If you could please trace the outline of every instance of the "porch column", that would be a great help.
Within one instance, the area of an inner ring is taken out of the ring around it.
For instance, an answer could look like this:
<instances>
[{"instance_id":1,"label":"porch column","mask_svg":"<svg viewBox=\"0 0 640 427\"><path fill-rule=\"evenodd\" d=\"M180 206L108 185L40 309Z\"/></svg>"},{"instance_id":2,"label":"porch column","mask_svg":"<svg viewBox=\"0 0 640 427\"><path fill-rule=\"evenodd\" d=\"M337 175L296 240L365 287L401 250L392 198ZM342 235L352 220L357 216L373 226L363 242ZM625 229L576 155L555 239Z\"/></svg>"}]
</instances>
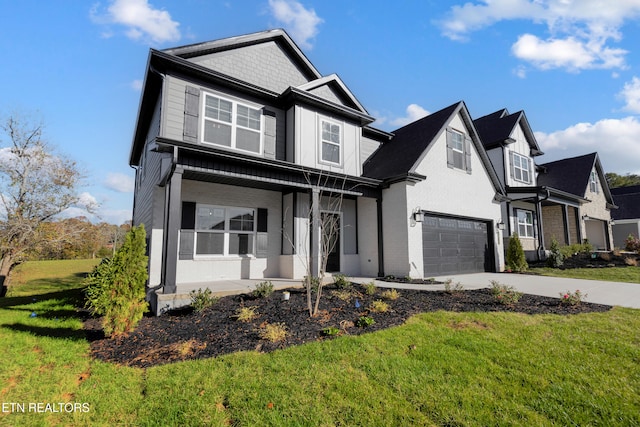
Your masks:
<instances>
[{"instance_id":1,"label":"porch column","mask_svg":"<svg viewBox=\"0 0 640 427\"><path fill-rule=\"evenodd\" d=\"M571 244L571 240L569 226L570 222L569 224L568 208L566 204L562 205L563 216L563 220L565 236L565 242L566 246Z\"/></svg>"},{"instance_id":2,"label":"porch column","mask_svg":"<svg viewBox=\"0 0 640 427\"><path fill-rule=\"evenodd\" d=\"M177 269L177 264L179 245L179 231L181 224L181 198L182 176L182 170L177 167L165 187L165 216L163 244L162 277L163 293L168 294L175 293L177 289L176 283Z\"/></svg>"},{"instance_id":3,"label":"porch column","mask_svg":"<svg viewBox=\"0 0 640 427\"><path fill-rule=\"evenodd\" d=\"M384 256L383 233L383 229L382 214L383 210L382 203L382 196L381 194L376 198L377 214L377 227L378 249L378 277L385 277L384 268Z\"/></svg>"},{"instance_id":4,"label":"porch column","mask_svg":"<svg viewBox=\"0 0 640 427\"><path fill-rule=\"evenodd\" d=\"M541 203L538 196L536 198L535 207L536 211L536 215L538 226L538 238L539 244L538 251L537 255L539 260L541 259L541 251L544 251L545 249L544 230L542 222L541 209Z\"/></svg>"},{"instance_id":5,"label":"porch column","mask_svg":"<svg viewBox=\"0 0 640 427\"><path fill-rule=\"evenodd\" d=\"M320 234L322 232L321 228L320 213L320 191L317 187L311 190L310 197L311 207L310 205L311 215L311 275L318 278L320 274Z\"/></svg>"}]
</instances>

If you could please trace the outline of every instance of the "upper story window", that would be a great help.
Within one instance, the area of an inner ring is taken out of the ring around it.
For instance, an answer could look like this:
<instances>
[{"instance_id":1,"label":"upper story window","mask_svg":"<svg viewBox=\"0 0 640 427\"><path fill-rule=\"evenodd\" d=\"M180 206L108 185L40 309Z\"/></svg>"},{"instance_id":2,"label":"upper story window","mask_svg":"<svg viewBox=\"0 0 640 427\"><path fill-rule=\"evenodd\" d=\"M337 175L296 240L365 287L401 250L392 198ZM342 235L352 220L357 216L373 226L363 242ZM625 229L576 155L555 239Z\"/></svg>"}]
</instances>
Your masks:
<instances>
[{"instance_id":1,"label":"upper story window","mask_svg":"<svg viewBox=\"0 0 640 427\"><path fill-rule=\"evenodd\" d=\"M262 120L261 110L226 99L204 93L204 99L203 142L225 146L255 153L260 153L262 140L261 136Z\"/></svg>"},{"instance_id":2,"label":"upper story window","mask_svg":"<svg viewBox=\"0 0 640 427\"><path fill-rule=\"evenodd\" d=\"M447 133L447 163L450 168L465 170L467 173L471 173L471 165L470 150L471 152L470 140L462 133L448 128Z\"/></svg>"},{"instance_id":3,"label":"upper story window","mask_svg":"<svg viewBox=\"0 0 640 427\"><path fill-rule=\"evenodd\" d=\"M512 171L512 175L515 180L521 182L528 184L532 183L532 169L531 162L529 158L520 154L511 151Z\"/></svg>"},{"instance_id":4,"label":"upper story window","mask_svg":"<svg viewBox=\"0 0 640 427\"><path fill-rule=\"evenodd\" d=\"M325 120L321 120L321 145L320 149L321 153L321 161L327 163L335 164L339 165L341 162L341 144L342 140L341 131L341 127L339 124Z\"/></svg>"},{"instance_id":5,"label":"upper story window","mask_svg":"<svg viewBox=\"0 0 640 427\"><path fill-rule=\"evenodd\" d=\"M598 178L597 174L595 170L594 169L591 173L590 178L590 191L594 193L598 193Z\"/></svg>"}]
</instances>

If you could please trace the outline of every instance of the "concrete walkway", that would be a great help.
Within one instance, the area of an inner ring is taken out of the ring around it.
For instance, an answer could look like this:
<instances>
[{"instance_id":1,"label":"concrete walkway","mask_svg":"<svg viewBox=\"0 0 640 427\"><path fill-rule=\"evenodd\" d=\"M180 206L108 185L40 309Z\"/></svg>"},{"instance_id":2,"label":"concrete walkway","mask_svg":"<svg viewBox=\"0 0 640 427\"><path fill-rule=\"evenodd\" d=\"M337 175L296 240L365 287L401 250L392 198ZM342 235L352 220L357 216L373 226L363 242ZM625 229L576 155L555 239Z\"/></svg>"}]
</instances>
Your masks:
<instances>
[{"instance_id":1,"label":"concrete walkway","mask_svg":"<svg viewBox=\"0 0 640 427\"><path fill-rule=\"evenodd\" d=\"M561 278L522 274L496 273L477 273L471 274L435 277L435 280L443 282L451 278L454 284L459 282L465 289L477 289L490 287L492 279L504 285L512 286L520 292L537 295L559 298L559 294L568 291L574 292L579 289L585 296L584 301L609 305L614 305L640 309L640 284L578 279ZM414 289L428 289L437 290L444 289L444 285L414 285L397 283L397 284L381 281L375 281L379 287ZM362 283L371 281L371 279L356 278L352 281Z\"/></svg>"}]
</instances>

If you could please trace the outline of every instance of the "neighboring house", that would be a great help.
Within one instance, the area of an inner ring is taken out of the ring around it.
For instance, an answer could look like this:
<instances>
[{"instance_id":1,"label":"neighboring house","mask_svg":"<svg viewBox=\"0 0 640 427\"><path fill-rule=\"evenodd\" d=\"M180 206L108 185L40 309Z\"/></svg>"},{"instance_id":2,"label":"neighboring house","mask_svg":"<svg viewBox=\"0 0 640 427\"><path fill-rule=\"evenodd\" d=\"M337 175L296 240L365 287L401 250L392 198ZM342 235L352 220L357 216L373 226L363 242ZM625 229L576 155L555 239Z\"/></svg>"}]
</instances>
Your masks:
<instances>
[{"instance_id":1,"label":"neighboring house","mask_svg":"<svg viewBox=\"0 0 640 427\"><path fill-rule=\"evenodd\" d=\"M538 184L544 187L553 189L576 197L580 204L577 214L577 228L572 214L567 219L567 214L554 207L543 207L543 221L545 228L545 241L550 243L550 238L554 237L561 243L570 244L586 240L593 245L595 250L613 250L613 242L611 224L611 210L616 208L612 195L609 189L603 169L597 153L592 153L586 155L564 159L540 165L541 172L538 177Z\"/></svg>"},{"instance_id":2,"label":"neighboring house","mask_svg":"<svg viewBox=\"0 0 640 427\"><path fill-rule=\"evenodd\" d=\"M604 173L596 153L537 166L534 159L543 154L538 145L524 112L509 113L506 108L474 120L475 126L509 200L502 203L502 216L506 229L504 241L517 232L529 261L544 259L553 239L564 245L579 243L587 238L598 249L611 249L611 234L609 226L610 210L613 206L611 195L604 179Z\"/></svg>"},{"instance_id":3,"label":"neighboring house","mask_svg":"<svg viewBox=\"0 0 640 427\"><path fill-rule=\"evenodd\" d=\"M383 273L379 262L380 180L362 176L362 164L391 134L370 127L373 119L337 75L322 76L282 29L159 51L150 51L129 163L137 169L133 224L145 224L148 234L150 300L156 312L189 302L188 290L211 286L213 281L252 278L302 278L307 272L305 260L311 257L311 274L319 274L320 216L335 215L339 225L337 242L326 270L373 277ZM328 206L335 197L343 201L340 206Z\"/></svg>"},{"instance_id":4,"label":"neighboring house","mask_svg":"<svg viewBox=\"0 0 640 427\"><path fill-rule=\"evenodd\" d=\"M614 246L621 249L625 248L626 239L630 235L640 238L640 185L626 187L612 188L611 191L614 201L618 208L611 213L614 221L612 225Z\"/></svg>"},{"instance_id":5,"label":"neighboring house","mask_svg":"<svg viewBox=\"0 0 640 427\"><path fill-rule=\"evenodd\" d=\"M504 199L504 191L493 169L476 131L464 102L459 102L392 132L395 138L381 146L364 165L364 176L383 181L382 200L384 272L393 276L429 277L448 274L493 271L502 271L504 264L502 232L498 227L501 217L500 201Z\"/></svg>"}]
</instances>

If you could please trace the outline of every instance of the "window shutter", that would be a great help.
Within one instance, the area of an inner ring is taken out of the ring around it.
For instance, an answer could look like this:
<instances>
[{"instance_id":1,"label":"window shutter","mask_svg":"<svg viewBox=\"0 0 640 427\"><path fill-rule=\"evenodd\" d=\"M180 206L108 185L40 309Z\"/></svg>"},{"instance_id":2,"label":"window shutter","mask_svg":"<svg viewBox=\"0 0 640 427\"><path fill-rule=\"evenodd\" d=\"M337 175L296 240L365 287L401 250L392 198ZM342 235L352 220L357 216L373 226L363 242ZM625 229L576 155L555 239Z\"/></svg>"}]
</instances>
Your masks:
<instances>
[{"instance_id":1,"label":"window shutter","mask_svg":"<svg viewBox=\"0 0 640 427\"><path fill-rule=\"evenodd\" d=\"M452 143L452 131L449 129L447 129L446 132L447 155L447 166L450 168L454 168L454 159Z\"/></svg>"},{"instance_id":2,"label":"window shutter","mask_svg":"<svg viewBox=\"0 0 640 427\"><path fill-rule=\"evenodd\" d=\"M465 157L465 164L466 172L470 175L472 171L471 166L471 139L465 136L464 142L465 146L464 145Z\"/></svg>"},{"instance_id":3,"label":"window shutter","mask_svg":"<svg viewBox=\"0 0 640 427\"><path fill-rule=\"evenodd\" d=\"M268 210L264 208L258 208L257 213L257 225L256 248L256 258L266 258L268 254L268 229L267 225L268 215Z\"/></svg>"},{"instance_id":4,"label":"window shutter","mask_svg":"<svg viewBox=\"0 0 640 427\"><path fill-rule=\"evenodd\" d=\"M179 254L178 258L181 260L189 260L193 259L194 253L195 226L196 204L195 202L182 202L181 224L181 228L179 236Z\"/></svg>"},{"instance_id":5,"label":"window shutter","mask_svg":"<svg viewBox=\"0 0 640 427\"><path fill-rule=\"evenodd\" d=\"M198 127L199 105L200 92L199 89L191 86L186 86L185 93L184 125L183 132L184 141L196 143L198 139Z\"/></svg>"},{"instance_id":6,"label":"window shutter","mask_svg":"<svg viewBox=\"0 0 640 427\"><path fill-rule=\"evenodd\" d=\"M514 158L513 153L510 149L509 152L509 161L510 177L513 179L515 179L514 165Z\"/></svg>"},{"instance_id":7,"label":"window shutter","mask_svg":"<svg viewBox=\"0 0 640 427\"><path fill-rule=\"evenodd\" d=\"M527 158L528 168L529 173L528 184L534 183L533 182L533 173L534 173L532 161L530 158Z\"/></svg>"},{"instance_id":8,"label":"window shutter","mask_svg":"<svg viewBox=\"0 0 640 427\"><path fill-rule=\"evenodd\" d=\"M267 110L263 110L264 122L264 155L266 158L275 159L276 157L276 116L274 112Z\"/></svg>"}]
</instances>

